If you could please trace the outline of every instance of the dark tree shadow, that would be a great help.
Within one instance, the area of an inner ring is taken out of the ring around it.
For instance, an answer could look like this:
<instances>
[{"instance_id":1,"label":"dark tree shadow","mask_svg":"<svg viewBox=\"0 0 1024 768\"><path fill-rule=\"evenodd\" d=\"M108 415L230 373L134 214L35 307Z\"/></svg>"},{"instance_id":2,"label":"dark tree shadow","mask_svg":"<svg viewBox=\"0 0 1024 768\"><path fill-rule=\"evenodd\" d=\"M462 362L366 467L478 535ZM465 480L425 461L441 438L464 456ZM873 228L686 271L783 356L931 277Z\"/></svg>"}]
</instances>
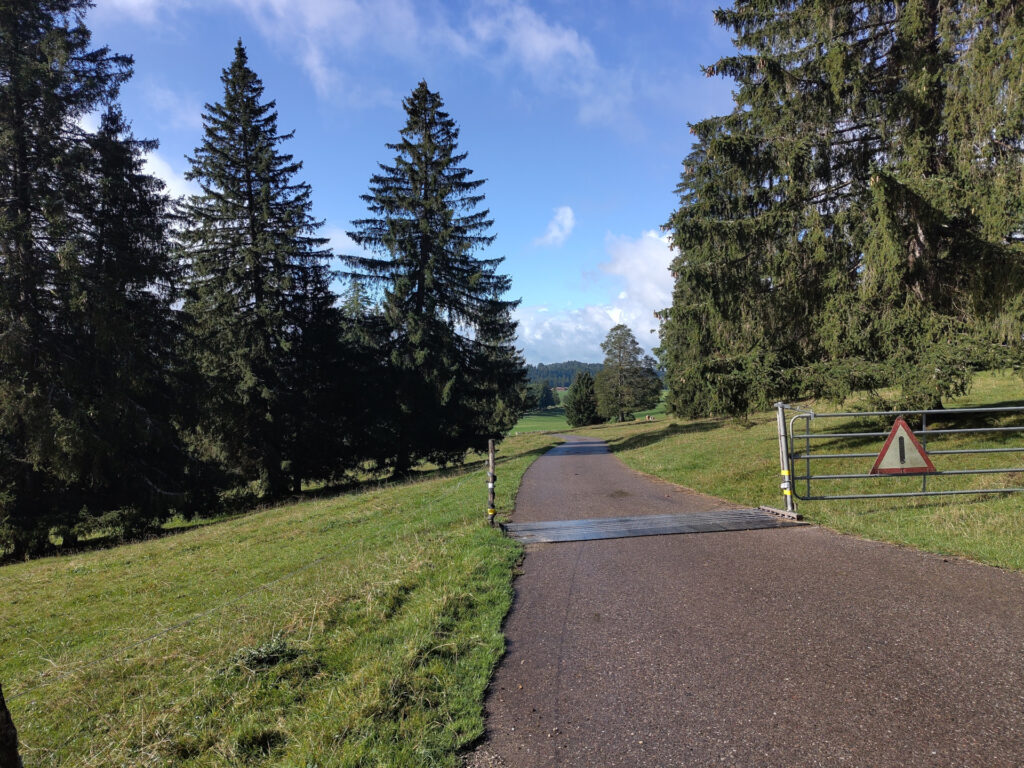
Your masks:
<instances>
[{"instance_id":1,"label":"dark tree shadow","mask_svg":"<svg viewBox=\"0 0 1024 768\"><path fill-rule=\"evenodd\" d=\"M725 418L720 420L705 420L690 422L683 424L676 422L670 423L659 429L641 432L637 434L608 439L607 443L612 452L623 452L646 447L655 444L675 435L696 434L712 431L721 428L726 422Z\"/></svg>"},{"instance_id":2,"label":"dark tree shadow","mask_svg":"<svg viewBox=\"0 0 1024 768\"><path fill-rule=\"evenodd\" d=\"M406 485L431 480L467 475L486 467L487 457L475 454L472 459L457 465L413 470L403 478L376 476L345 479L274 500L261 500L252 494L241 492L229 495L210 514L192 516L185 525L177 525L171 528L151 527L125 534L111 533L79 539L72 547L52 544L31 559L70 556L175 535L268 510L309 500L326 500L365 491ZM500 447L496 460L496 467L523 457L538 457L548 452L554 446L546 445L535 449L504 453ZM17 562L9 552L0 551L0 566Z\"/></svg>"},{"instance_id":3,"label":"dark tree shadow","mask_svg":"<svg viewBox=\"0 0 1024 768\"><path fill-rule=\"evenodd\" d=\"M343 483L338 483L313 490L304 491L302 495L283 503L290 503L311 498L331 498L342 495L374 489L406 485L431 480L462 476L485 468L487 464L487 456L473 453L472 457L460 463L444 467L414 468L407 474L401 477L384 476L356 479ZM507 452L499 445L495 462L497 467L519 458L531 456L540 456L548 452L553 446L547 445L542 447L523 451Z\"/></svg>"},{"instance_id":4,"label":"dark tree shadow","mask_svg":"<svg viewBox=\"0 0 1024 768\"><path fill-rule=\"evenodd\" d=\"M579 442L565 443L557 447L557 456L563 456L596 455L610 453L609 445L603 441L589 441L587 442Z\"/></svg>"}]
</instances>

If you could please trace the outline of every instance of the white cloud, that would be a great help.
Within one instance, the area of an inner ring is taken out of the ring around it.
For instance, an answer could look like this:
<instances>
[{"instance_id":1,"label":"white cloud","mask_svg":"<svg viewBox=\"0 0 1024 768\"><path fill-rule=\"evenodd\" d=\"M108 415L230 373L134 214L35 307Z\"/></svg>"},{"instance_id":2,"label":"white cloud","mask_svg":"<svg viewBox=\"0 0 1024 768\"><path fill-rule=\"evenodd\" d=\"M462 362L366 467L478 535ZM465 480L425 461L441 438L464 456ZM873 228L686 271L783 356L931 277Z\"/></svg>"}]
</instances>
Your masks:
<instances>
[{"instance_id":1,"label":"white cloud","mask_svg":"<svg viewBox=\"0 0 1024 768\"><path fill-rule=\"evenodd\" d=\"M165 117L167 123L175 127L196 130L202 128L202 120L203 104L197 99L177 92L173 90L159 85L149 84L146 90L146 97L152 107L158 112Z\"/></svg>"},{"instance_id":2,"label":"white cloud","mask_svg":"<svg viewBox=\"0 0 1024 768\"><path fill-rule=\"evenodd\" d=\"M329 239L328 246L333 251L335 255L359 255L359 256L370 255L362 248L348 235L346 230L336 226L326 225L319 231L321 236Z\"/></svg>"},{"instance_id":3,"label":"white cloud","mask_svg":"<svg viewBox=\"0 0 1024 768\"><path fill-rule=\"evenodd\" d=\"M302 58L302 64L312 81L317 94L322 98L327 98L338 86L342 78L341 72L327 64L320 47L310 45L305 51Z\"/></svg>"},{"instance_id":4,"label":"white cloud","mask_svg":"<svg viewBox=\"0 0 1024 768\"><path fill-rule=\"evenodd\" d=\"M350 107L398 106L401 102L401 97L391 89L381 86L365 85L350 77L342 70L329 64L323 53L323 48L318 44L310 42L302 55L301 64L309 77L319 98L326 100L339 99Z\"/></svg>"},{"instance_id":5,"label":"white cloud","mask_svg":"<svg viewBox=\"0 0 1024 768\"><path fill-rule=\"evenodd\" d=\"M524 2L516 0L494 0L483 5L468 21L469 39L466 46L488 61L497 60L507 66L514 66L523 69L540 89L552 93L570 96L578 102L578 116L582 122L605 122L616 126L631 127L634 121L628 116L628 104L632 100L634 88L631 75L624 71L608 69L601 64L591 44L574 29L548 21Z\"/></svg>"},{"instance_id":6,"label":"white cloud","mask_svg":"<svg viewBox=\"0 0 1024 768\"><path fill-rule=\"evenodd\" d=\"M376 82L352 75L349 67L363 65L366 56L385 57L414 62L429 61L439 56L454 57L526 78L540 91L569 99L577 105L577 115L583 123L602 122L629 132L637 128L628 107L642 87L632 72L603 66L592 44L578 30L545 17L525 0L482 0L459 12L446 3L419 3L411 0L227 0L208 0L212 4L233 6L249 18L263 36L291 53L310 79L320 99L338 99L357 107L399 104L399 96ZM97 14L123 16L145 24L166 23L168 16L196 4L195 0L98 0Z\"/></svg>"},{"instance_id":7,"label":"white cloud","mask_svg":"<svg viewBox=\"0 0 1024 768\"><path fill-rule=\"evenodd\" d=\"M388 89L361 82L348 76L336 60L363 47L369 48L374 56L385 54L398 58L408 58L417 56L423 45L423 25L411 0L335 0L327 4L320 0L228 0L246 14L265 37L296 53L299 64L304 68L320 98L339 98L354 106L373 106L399 103L397 96Z\"/></svg>"},{"instance_id":8,"label":"white cloud","mask_svg":"<svg viewBox=\"0 0 1024 768\"><path fill-rule=\"evenodd\" d=\"M156 176L164 181L168 194L177 197L188 194L198 194L200 190L197 184L186 180L183 175L175 171L167 160L156 151L145 154L144 169L146 173Z\"/></svg>"},{"instance_id":9,"label":"white cloud","mask_svg":"<svg viewBox=\"0 0 1024 768\"><path fill-rule=\"evenodd\" d=\"M191 0L96 0L95 7L95 13L102 16L111 17L128 17L136 21L147 24L155 24L160 17L170 11L189 6L193 4Z\"/></svg>"},{"instance_id":10,"label":"white cloud","mask_svg":"<svg viewBox=\"0 0 1024 768\"><path fill-rule=\"evenodd\" d=\"M520 306L513 312L518 324L518 345L523 348L528 362L557 362L573 359L585 361L599 361L604 358L600 346L610 328L617 323L617 314L612 307L593 305L581 309L553 312L543 306Z\"/></svg>"},{"instance_id":11,"label":"white cloud","mask_svg":"<svg viewBox=\"0 0 1024 768\"><path fill-rule=\"evenodd\" d=\"M529 362L556 362L569 359L600 361L604 356L599 346L612 326L621 323L630 327L640 344L649 351L658 344L656 311L667 307L671 302L672 281L668 268L673 258L668 237L648 230L638 238L607 235L606 248L610 259L599 266L602 271L618 279L621 285L615 299L603 304L593 304L580 309L553 311L547 307L519 307L515 314L519 327L519 342Z\"/></svg>"},{"instance_id":12,"label":"white cloud","mask_svg":"<svg viewBox=\"0 0 1024 768\"><path fill-rule=\"evenodd\" d=\"M575 227L575 217L572 208L568 206L561 206L555 209L553 219L549 222L545 234L535 241L535 245L552 246L560 246L565 242Z\"/></svg>"},{"instance_id":13,"label":"white cloud","mask_svg":"<svg viewBox=\"0 0 1024 768\"><path fill-rule=\"evenodd\" d=\"M610 235L606 236L606 247L611 260L600 265L601 270L610 275L618 276L624 282L624 289L619 295L618 304L641 343L646 346L656 344L657 337L648 333L658 325L653 313L671 304L672 280L668 270L674 256L670 248L670 237L652 230L644 232L638 239ZM654 338L653 342L644 341L645 337Z\"/></svg>"},{"instance_id":14,"label":"white cloud","mask_svg":"<svg viewBox=\"0 0 1024 768\"><path fill-rule=\"evenodd\" d=\"M477 41L487 44L495 43L504 47L504 54L535 76L546 76L554 70L574 70L585 75L597 69L597 60L592 46L574 30L557 24L550 24L525 4L520 2L491 2L482 13L470 19L470 31Z\"/></svg>"},{"instance_id":15,"label":"white cloud","mask_svg":"<svg viewBox=\"0 0 1024 768\"><path fill-rule=\"evenodd\" d=\"M364 45L376 56L384 54L398 58L415 57L421 52L424 39L432 36L448 38L444 28L432 30L427 36L412 0L224 0L207 0L206 5L235 7L248 18L265 38L294 53L297 61L307 74L321 98L340 98L354 106L375 106L381 103L399 105L398 97L388 89L362 83L356 78L347 76L330 54L349 55ZM198 5L197 0L97 0L95 13L108 18L127 18L142 24L168 24L168 17L183 9Z\"/></svg>"}]
</instances>

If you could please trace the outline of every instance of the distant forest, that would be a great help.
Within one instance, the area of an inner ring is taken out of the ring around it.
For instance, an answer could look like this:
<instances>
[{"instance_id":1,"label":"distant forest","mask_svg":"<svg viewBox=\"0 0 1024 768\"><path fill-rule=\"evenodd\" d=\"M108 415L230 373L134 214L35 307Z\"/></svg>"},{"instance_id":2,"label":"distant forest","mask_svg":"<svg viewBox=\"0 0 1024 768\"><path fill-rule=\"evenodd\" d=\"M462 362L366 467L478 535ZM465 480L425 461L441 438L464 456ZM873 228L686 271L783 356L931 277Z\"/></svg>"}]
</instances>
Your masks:
<instances>
[{"instance_id":1,"label":"distant forest","mask_svg":"<svg viewBox=\"0 0 1024 768\"><path fill-rule=\"evenodd\" d=\"M586 371L595 376L603 367L603 363L587 363L573 360L564 362L549 364L527 364L527 375L529 383L547 380L552 387L567 387L571 385L573 378L577 372Z\"/></svg>"}]
</instances>

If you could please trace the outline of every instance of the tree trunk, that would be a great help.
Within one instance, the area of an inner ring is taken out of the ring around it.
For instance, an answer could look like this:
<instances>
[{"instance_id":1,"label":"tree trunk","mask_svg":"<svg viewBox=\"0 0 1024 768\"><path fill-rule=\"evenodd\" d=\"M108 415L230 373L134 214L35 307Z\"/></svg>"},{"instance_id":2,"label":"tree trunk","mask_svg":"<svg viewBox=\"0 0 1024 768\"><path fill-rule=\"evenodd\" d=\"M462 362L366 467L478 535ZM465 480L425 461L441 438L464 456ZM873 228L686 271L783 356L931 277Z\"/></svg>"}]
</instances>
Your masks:
<instances>
[{"instance_id":1,"label":"tree trunk","mask_svg":"<svg viewBox=\"0 0 1024 768\"><path fill-rule=\"evenodd\" d=\"M400 479L407 477L410 473L412 464L407 450L402 450L396 457L393 472L393 478Z\"/></svg>"},{"instance_id":2,"label":"tree trunk","mask_svg":"<svg viewBox=\"0 0 1024 768\"><path fill-rule=\"evenodd\" d=\"M23 764L18 754L18 739L16 729L3 697L2 684L0 684L0 768L21 768Z\"/></svg>"}]
</instances>

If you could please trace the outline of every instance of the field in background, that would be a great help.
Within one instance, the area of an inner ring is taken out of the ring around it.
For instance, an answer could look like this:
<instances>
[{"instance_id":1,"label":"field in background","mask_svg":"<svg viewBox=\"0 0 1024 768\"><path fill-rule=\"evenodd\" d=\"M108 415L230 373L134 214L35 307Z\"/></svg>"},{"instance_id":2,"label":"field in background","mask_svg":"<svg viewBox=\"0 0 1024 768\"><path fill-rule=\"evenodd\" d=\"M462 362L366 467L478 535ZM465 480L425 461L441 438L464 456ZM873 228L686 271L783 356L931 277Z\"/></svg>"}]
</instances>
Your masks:
<instances>
[{"instance_id":1,"label":"field in background","mask_svg":"<svg viewBox=\"0 0 1024 768\"><path fill-rule=\"evenodd\" d=\"M514 428L512 434L544 431L551 432L565 431L570 429L565 419L564 408L559 407L529 412L523 416ZM653 409L635 413L636 419L643 420L646 416L659 417L664 417L665 411L665 391L663 391L660 403ZM564 396L564 392L560 394Z\"/></svg>"},{"instance_id":2,"label":"field in background","mask_svg":"<svg viewBox=\"0 0 1024 768\"><path fill-rule=\"evenodd\" d=\"M521 418L512 431L512 435L534 432L553 432L569 430L569 427L565 419L564 409L559 407L528 412Z\"/></svg>"},{"instance_id":3,"label":"field in background","mask_svg":"<svg viewBox=\"0 0 1024 768\"><path fill-rule=\"evenodd\" d=\"M486 524L486 479L482 461L456 472L438 473L415 482L278 507L155 540L101 551L2 567L4 599L0 603L0 677L20 737L26 766L176 765L413 766L458 765L457 751L483 733L482 699L492 668L504 650L500 626L511 602L511 579L520 547ZM533 434L504 441L499 452L498 511L510 511L524 469L556 441Z\"/></svg>"},{"instance_id":4,"label":"field in background","mask_svg":"<svg viewBox=\"0 0 1024 768\"><path fill-rule=\"evenodd\" d=\"M781 506L777 431L774 413L760 413L743 422L732 419L664 420L653 424L641 422L623 425L600 425L582 430L608 441L613 451L628 465L640 471L746 506L766 505ZM973 559L997 566L1024 570L1024 494L800 502L799 511L809 520L845 533ZM978 376L969 396L945 403L949 408L991 405L1024 405L1024 386L1020 378L1007 373L986 373ZM997 487L997 483L1021 486L1024 478L988 474L963 479L975 487ZM994 466L1023 466L1024 454L998 454L988 459ZM804 404L823 412L867 407L866 403L850 402L840 409L829 403ZM892 481L914 486L892 490L917 490L921 480L900 479ZM961 437L946 445L962 443Z\"/></svg>"}]
</instances>

